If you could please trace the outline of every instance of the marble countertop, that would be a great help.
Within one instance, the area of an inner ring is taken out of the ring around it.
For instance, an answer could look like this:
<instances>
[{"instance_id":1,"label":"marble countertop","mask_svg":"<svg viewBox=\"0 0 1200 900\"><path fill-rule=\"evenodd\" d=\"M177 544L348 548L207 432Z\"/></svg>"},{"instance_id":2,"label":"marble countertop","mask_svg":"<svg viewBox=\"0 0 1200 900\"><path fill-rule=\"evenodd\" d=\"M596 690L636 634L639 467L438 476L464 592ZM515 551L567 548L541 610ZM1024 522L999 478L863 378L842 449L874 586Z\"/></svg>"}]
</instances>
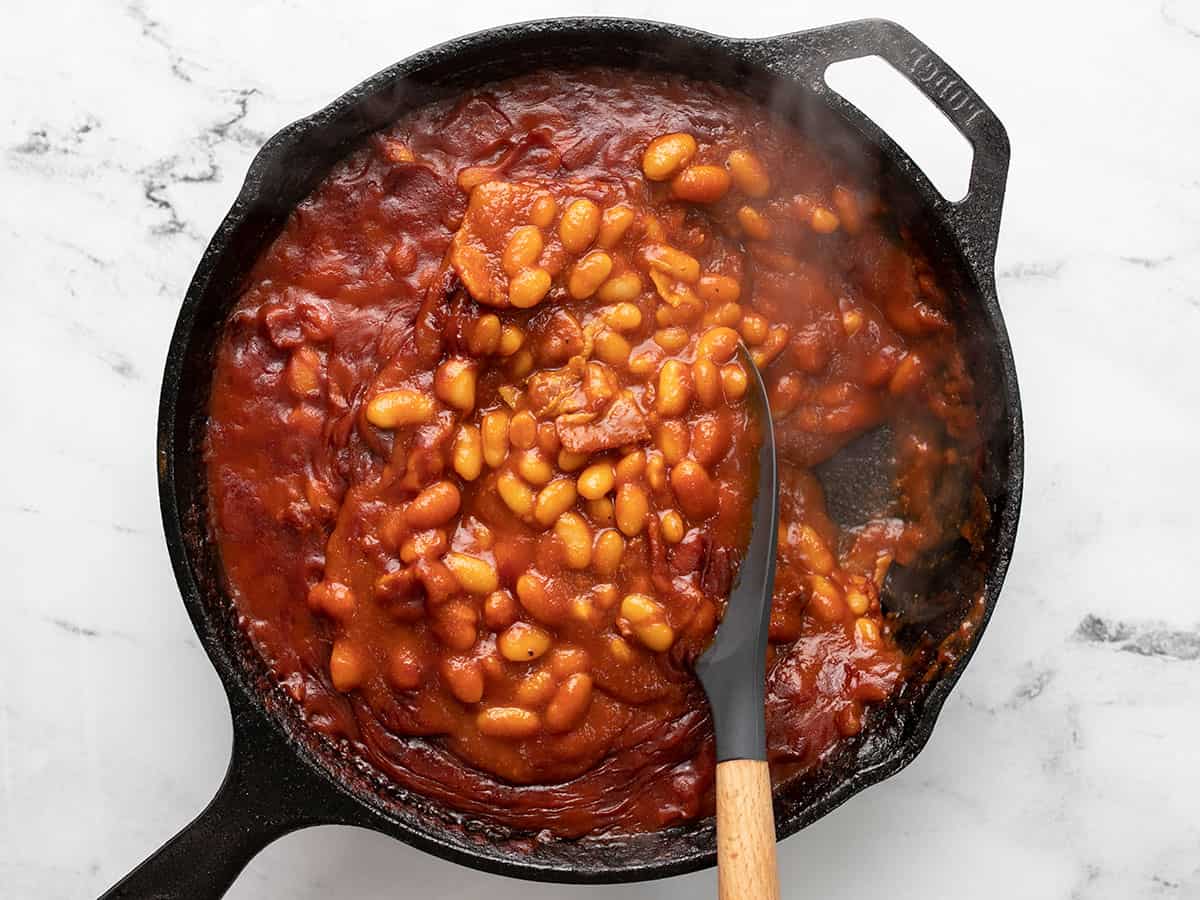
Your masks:
<instances>
[{"instance_id":1,"label":"marble countertop","mask_svg":"<svg viewBox=\"0 0 1200 900\"><path fill-rule=\"evenodd\" d=\"M675 21L722 33L752 37L881 13L903 23L957 67L1008 126L1014 154L997 264L1001 297L1017 358L1028 433L1023 524L1005 592L982 646L947 705L927 750L907 769L779 847L787 897L1200 899L1200 607L1189 579L1200 522L1196 445L1200 440L1200 116L1200 7L1195 0L986 4L814 0L802 5L631 0L407 5L393 2L95 0L64 4L7 3L0 38L0 385L0 556L6 616L0 635L0 896L19 898L94 897L188 821L210 798L227 764L231 727L223 694L180 603L160 533L153 439L160 373L180 300L205 243L236 194L250 159L267 136L376 70L431 43L488 25L549 15L610 13ZM231 898L558 897L564 889L493 878L447 864L372 832L326 826L282 838L253 861L232 889ZM651 885L578 889L577 896L630 898L716 896L712 871ZM954 155L936 143L924 160L943 168Z\"/></svg>"}]
</instances>

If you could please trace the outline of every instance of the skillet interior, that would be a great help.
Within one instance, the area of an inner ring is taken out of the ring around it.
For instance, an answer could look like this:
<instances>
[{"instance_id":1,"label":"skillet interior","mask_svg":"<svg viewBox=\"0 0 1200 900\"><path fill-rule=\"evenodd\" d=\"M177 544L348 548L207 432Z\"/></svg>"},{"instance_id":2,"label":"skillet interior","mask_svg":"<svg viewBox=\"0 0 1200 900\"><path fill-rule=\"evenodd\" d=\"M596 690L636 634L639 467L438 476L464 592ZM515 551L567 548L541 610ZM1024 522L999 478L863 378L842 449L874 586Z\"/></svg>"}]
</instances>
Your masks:
<instances>
[{"instance_id":1,"label":"skillet interior","mask_svg":"<svg viewBox=\"0 0 1200 900\"><path fill-rule=\"evenodd\" d=\"M992 519L981 558L947 555L894 587L891 601L911 623L905 639L940 638L956 629L980 590L986 598L975 629L955 663L935 679L910 683L870 719L862 735L816 773L789 786L777 804L777 829L782 839L911 761L927 740L942 703L966 662L996 601L1011 550L1021 487L1021 425L1011 354L995 299L989 257L982 268L949 229L932 188L906 157L874 144L807 87L773 75L760 65L759 43L735 41L678 28L624 20L560 20L488 31L434 48L373 77L320 112L283 130L268 142L253 163L241 195L209 246L188 292L168 357L161 410L159 460L165 527L186 607L237 709L267 712L241 728L240 741L268 731L294 749L309 777L349 801L314 810L296 825L325 821L364 825L477 868L538 880L627 881L677 874L713 864L715 844L712 820L631 838L541 842L463 817L376 781L353 757L306 727L237 626L234 607L224 590L215 545L209 538L205 473L201 452L214 351L242 280L259 253L277 234L288 214L357 140L412 108L481 84L547 66L598 64L662 69L733 86L775 109L835 154L859 160L865 171L877 173L882 194L913 230L946 284L966 299L958 320L977 388L987 441L983 483ZM882 500L877 479L857 477L886 463L887 442L866 440L827 468L834 506L874 508Z\"/></svg>"}]
</instances>

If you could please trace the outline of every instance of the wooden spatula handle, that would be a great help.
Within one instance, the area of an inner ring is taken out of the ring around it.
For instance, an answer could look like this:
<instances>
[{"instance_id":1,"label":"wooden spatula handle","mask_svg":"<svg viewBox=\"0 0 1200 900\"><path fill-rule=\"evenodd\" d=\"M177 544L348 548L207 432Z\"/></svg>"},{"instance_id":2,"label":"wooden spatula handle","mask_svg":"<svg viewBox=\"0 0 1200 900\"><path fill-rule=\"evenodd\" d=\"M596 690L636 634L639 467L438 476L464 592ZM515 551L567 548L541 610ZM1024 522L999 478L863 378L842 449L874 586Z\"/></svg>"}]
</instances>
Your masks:
<instances>
[{"instance_id":1,"label":"wooden spatula handle","mask_svg":"<svg viewBox=\"0 0 1200 900\"><path fill-rule=\"evenodd\" d=\"M776 843L770 778L767 761L737 759L720 762L716 767L718 872L719 900L778 900L780 893L776 857Z\"/></svg>"}]
</instances>

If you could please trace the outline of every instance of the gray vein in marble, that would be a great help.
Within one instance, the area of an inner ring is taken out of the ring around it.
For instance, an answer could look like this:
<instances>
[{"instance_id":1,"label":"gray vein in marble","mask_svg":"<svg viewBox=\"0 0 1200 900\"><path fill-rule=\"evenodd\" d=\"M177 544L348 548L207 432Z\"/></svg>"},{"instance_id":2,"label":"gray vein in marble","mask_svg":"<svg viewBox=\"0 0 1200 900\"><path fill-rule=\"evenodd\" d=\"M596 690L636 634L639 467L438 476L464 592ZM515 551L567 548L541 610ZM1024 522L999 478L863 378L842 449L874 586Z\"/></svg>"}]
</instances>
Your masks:
<instances>
[{"instance_id":1,"label":"gray vein in marble","mask_svg":"<svg viewBox=\"0 0 1200 900\"><path fill-rule=\"evenodd\" d=\"M31 130L24 141L11 147L10 152L19 156L30 157L43 156L53 152L66 155L76 152L86 136L100 126L100 121L89 113L76 125L64 132L51 132L48 128L42 127Z\"/></svg>"},{"instance_id":2,"label":"gray vein in marble","mask_svg":"<svg viewBox=\"0 0 1200 900\"><path fill-rule=\"evenodd\" d=\"M139 25L143 36L163 49L167 55L171 74L182 81L192 83L192 76L185 70L185 66L204 70L204 67L186 58L175 47L159 21L151 17L140 0L135 0L126 7L126 14Z\"/></svg>"},{"instance_id":3,"label":"gray vein in marble","mask_svg":"<svg viewBox=\"0 0 1200 900\"><path fill-rule=\"evenodd\" d=\"M31 131L25 141L13 147L13 152L24 155L40 155L49 152L50 146L47 130L43 128Z\"/></svg>"},{"instance_id":4,"label":"gray vein in marble","mask_svg":"<svg viewBox=\"0 0 1200 900\"><path fill-rule=\"evenodd\" d=\"M1175 260L1175 255L1167 255L1160 257L1122 256L1119 258L1124 262L1139 266L1146 269L1155 269L1165 265Z\"/></svg>"},{"instance_id":5,"label":"gray vein in marble","mask_svg":"<svg viewBox=\"0 0 1200 900\"><path fill-rule=\"evenodd\" d=\"M1072 891L1071 896L1071 900L1086 900L1088 889L1099 880L1102 874L1101 868L1092 862L1085 865L1082 879Z\"/></svg>"},{"instance_id":6,"label":"gray vein in marble","mask_svg":"<svg viewBox=\"0 0 1200 900\"><path fill-rule=\"evenodd\" d=\"M154 225L150 233L161 236L167 236L182 233L186 228L185 223L180 217L172 201L161 195L171 184L190 180L177 175L168 181L163 176L178 161L175 156L154 164L144 175L142 184L144 198L159 209L167 212L167 222ZM215 180L215 170L212 178L208 180Z\"/></svg>"},{"instance_id":7,"label":"gray vein in marble","mask_svg":"<svg viewBox=\"0 0 1200 900\"><path fill-rule=\"evenodd\" d=\"M1058 259L1045 261L1019 262L1000 270L997 275L1001 279L1021 280L1038 278L1043 279L1052 279L1058 276L1065 265L1065 260Z\"/></svg>"},{"instance_id":8,"label":"gray vein in marble","mask_svg":"<svg viewBox=\"0 0 1200 900\"><path fill-rule=\"evenodd\" d=\"M1121 651L1173 660L1190 661L1200 659L1200 627L1189 630L1171 629L1160 623L1137 623L1107 619L1093 614L1087 614L1076 629L1075 636L1085 642L1099 644L1115 644Z\"/></svg>"},{"instance_id":9,"label":"gray vein in marble","mask_svg":"<svg viewBox=\"0 0 1200 900\"><path fill-rule=\"evenodd\" d=\"M96 637L100 636L100 632L94 629L82 626L64 619L53 617L48 617L43 620L70 634L85 637Z\"/></svg>"},{"instance_id":10,"label":"gray vein in marble","mask_svg":"<svg viewBox=\"0 0 1200 900\"><path fill-rule=\"evenodd\" d=\"M74 521L109 530L115 533L130 536L144 536L150 534L149 530L111 520L91 519L76 519ZM35 507L25 504L9 505L0 506L0 511L11 512L26 515L42 515L43 511Z\"/></svg>"},{"instance_id":11,"label":"gray vein in marble","mask_svg":"<svg viewBox=\"0 0 1200 900\"><path fill-rule=\"evenodd\" d=\"M1200 38L1200 31L1179 20L1170 8L1171 4L1167 0L1163 0L1160 6L1160 14L1166 24L1170 27L1181 31L1188 36L1195 38Z\"/></svg>"},{"instance_id":12,"label":"gray vein in marble","mask_svg":"<svg viewBox=\"0 0 1200 900\"><path fill-rule=\"evenodd\" d=\"M1005 712L1016 710L1040 697L1055 678L1056 670L1047 667L1035 668L1029 667L1030 671L1015 687L1009 699L999 704L983 702L968 694L964 694L964 701L973 708L992 716Z\"/></svg>"},{"instance_id":13,"label":"gray vein in marble","mask_svg":"<svg viewBox=\"0 0 1200 900\"><path fill-rule=\"evenodd\" d=\"M165 156L135 170L128 168L118 160L101 160L98 165L133 174L139 178L144 199L156 209L166 214L165 220L154 225L150 233L160 236L183 234L200 241L202 237L184 219L168 193L176 184L207 184L219 182L223 174L215 150L227 141L242 146L257 148L266 140L266 135L245 125L251 99L262 94L259 87L220 89L219 96L230 98L231 109L186 142L186 150ZM100 127L100 121L88 114L77 124L64 131L53 131L45 127L33 128L23 141L9 148L9 155L32 162L53 153L66 156L77 154L85 136ZM157 23L148 17L139 2L127 7L143 27L143 32L165 47L171 46L157 30ZM85 255L99 266L105 263L77 247L64 245ZM63 174L42 163L53 176Z\"/></svg>"},{"instance_id":14,"label":"gray vein in marble","mask_svg":"<svg viewBox=\"0 0 1200 900\"><path fill-rule=\"evenodd\" d=\"M1071 701L1066 704L1063 713L1069 734L1069 739L1061 744L1056 737L1056 744L1042 761L1041 767L1044 772L1050 775L1055 775L1066 770L1065 761L1070 758L1070 754L1082 746L1081 729L1081 708L1079 702ZM1064 732L1060 731L1059 736Z\"/></svg>"},{"instance_id":15,"label":"gray vein in marble","mask_svg":"<svg viewBox=\"0 0 1200 900\"><path fill-rule=\"evenodd\" d=\"M998 270L997 275L1000 280L1054 279L1060 274L1068 261L1064 259L1018 262ZM1160 256L1123 255L1117 257L1121 262L1149 270L1159 269L1179 260L1179 256L1173 253Z\"/></svg>"},{"instance_id":16,"label":"gray vein in marble","mask_svg":"<svg viewBox=\"0 0 1200 900\"><path fill-rule=\"evenodd\" d=\"M232 91L236 110L232 117L227 120L216 123L207 129L207 133L221 140L231 139L238 143L256 146L265 142L267 136L260 132L246 127L244 122L248 114L248 106L250 98L263 93L257 88L244 88Z\"/></svg>"},{"instance_id":17,"label":"gray vein in marble","mask_svg":"<svg viewBox=\"0 0 1200 900\"><path fill-rule=\"evenodd\" d=\"M128 380L140 380L140 374L130 359L119 351L109 349L96 352L96 357L106 364L118 377Z\"/></svg>"},{"instance_id":18,"label":"gray vein in marble","mask_svg":"<svg viewBox=\"0 0 1200 900\"><path fill-rule=\"evenodd\" d=\"M99 345L92 353L94 357L102 362L115 374L121 379L127 381L142 381L142 375L133 362L126 354L115 348L105 345L102 337L93 329L78 321L72 321L68 326L69 333Z\"/></svg>"},{"instance_id":19,"label":"gray vein in marble","mask_svg":"<svg viewBox=\"0 0 1200 900\"><path fill-rule=\"evenodd\" d=\"M226 141L248 146L258 146L266 139L262 134L244 126L251 97L262 93L256 88L246 88L225 92L232 95L234 108L232 114L202 129L196 139L200 157L174 154L159 159L140 170L144 198L167 215L166 221L151 227L152 235L168 236L184 233L198 240L202 237L190 228L167 193L173 185L182 183L191 184L217 183L222 178L222 171L216 157L216 147Z\"/></svg>"},{"instance_id":20,"label":"gray vein in marble","mask_svg":"<svg viewBox=\"0 0 1200 900\"><path fill-rule=\"evenodd\" d=\"M1010 708L1015 708L1038 698L1053 679L1055 672L1050 669L1042 669L1033 673L1031 677L1018 686L1014 693L1013 697L1006 706Z\"/></svg>"},{"instance_id":21,"label":"gray vein in marble","mask_svg":"<svg viewBox=\"0 0 1200 900\"><path fill-rule=\"evenodd\" d=\"M99 269L108 269L112 266L113 262L97 256L85 248L74 243L52 236L47 236L45 239L57 246L76 254L82 257ZM11 233L16 237L20 236L15 231Z\"/></svg>"},{"instance_id":22,"label":"gray vein in marble","mask_svg":"<svg viewBox=\"0 0 1200 900\"><path fill-rule=\"evenodd\" d=\"M87 639L102 638L115 638L135 644L139 644L140 640L137 634L121 630L100 629L85 625L64 617L47 615L40 618L43 622L68 635Z\"/></svg>"},{"instance_id":23,"label":"gray vein in marble","mask_svg":"<svg viewBox=\"0 0 1200 900\"><path fill-rule=\"evenodd\" d=\"M118 534L133 536L144 536L150 533L146 529L124 524L119 522L96 520L89 520L90 524L109 529Z\"/></svg>"}]
</instances>

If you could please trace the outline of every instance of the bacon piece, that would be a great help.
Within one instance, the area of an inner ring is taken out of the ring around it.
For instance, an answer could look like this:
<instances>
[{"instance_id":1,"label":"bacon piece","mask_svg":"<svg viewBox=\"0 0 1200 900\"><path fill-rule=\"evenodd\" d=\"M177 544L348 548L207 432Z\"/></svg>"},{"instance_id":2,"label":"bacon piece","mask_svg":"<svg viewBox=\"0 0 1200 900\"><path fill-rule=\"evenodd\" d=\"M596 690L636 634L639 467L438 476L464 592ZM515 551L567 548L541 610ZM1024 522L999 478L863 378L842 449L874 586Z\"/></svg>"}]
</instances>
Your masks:
<instances>
[{"instance_id":1,"label":"bacon piece","mask_svg":"<svg viewBox=\"0 0 1200 900\"><path fill-rule=\"evenodd\" d=\"M589 455L606 450L643 442L650 438L650 431L645 416L633 397L628 394L622 394L614 400L600 418L589 422L577 422L565 416L559 416L556 425L560 442L571 452Z\"/></svg>"},{"instance_id":2,"label":"bacon piece","mask_svg":"<svg viewBox=\"0 0 1200 900\"><path fill-rule=\"evenodd\" d=\"M585 394L581 388L582 380L578 371L570 367L551 370L540 370L528 377L526 388L526 395L534 415L541 419L577 412L585 407L587 399Z\"/></svg>"}]
</instances>

